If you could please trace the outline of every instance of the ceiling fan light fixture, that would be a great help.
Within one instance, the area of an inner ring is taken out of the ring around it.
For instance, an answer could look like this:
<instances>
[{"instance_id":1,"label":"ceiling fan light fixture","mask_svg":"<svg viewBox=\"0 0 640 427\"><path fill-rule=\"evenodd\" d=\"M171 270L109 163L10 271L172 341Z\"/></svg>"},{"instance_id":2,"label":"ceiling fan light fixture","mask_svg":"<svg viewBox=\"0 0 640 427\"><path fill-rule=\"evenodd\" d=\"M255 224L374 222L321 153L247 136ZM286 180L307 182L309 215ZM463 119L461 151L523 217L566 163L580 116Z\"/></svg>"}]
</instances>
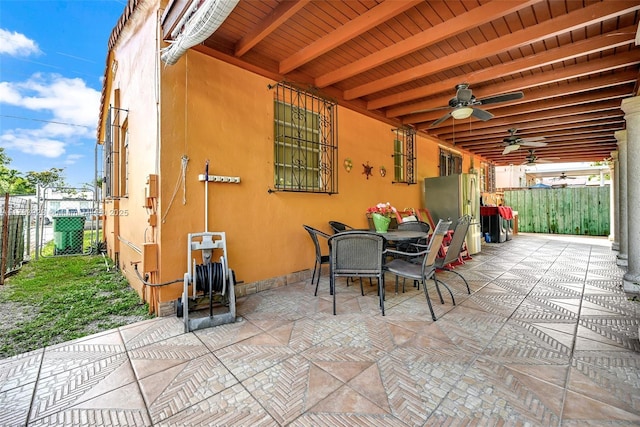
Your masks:
<instances>
[{"instance_id":1,"label":"ceiling fan light fixture","mask_svg":"<svg viewBox=\"0 0 640 427\"><path fill-rule=\"evenodd\" d=\"M473 112L473 108L467 106L463 107L457 108L452 111L451 110L451 115L453 118L458 120L465 119L469 118L472 114Z\"/></svg>"}]
</instances>

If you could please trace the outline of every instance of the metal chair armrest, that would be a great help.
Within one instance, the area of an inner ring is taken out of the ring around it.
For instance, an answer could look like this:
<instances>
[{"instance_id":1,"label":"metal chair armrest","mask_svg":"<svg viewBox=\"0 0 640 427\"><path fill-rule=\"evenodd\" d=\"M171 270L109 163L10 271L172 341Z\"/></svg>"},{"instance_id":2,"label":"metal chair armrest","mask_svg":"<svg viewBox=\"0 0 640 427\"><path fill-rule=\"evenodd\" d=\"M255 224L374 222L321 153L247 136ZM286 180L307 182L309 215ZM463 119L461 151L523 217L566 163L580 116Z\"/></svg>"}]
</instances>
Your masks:
<instances>
[{"instance_id":1,"label":"metal chair armrest","mask_svg":"<svg viewBox=\"0 0 640 427\"><path fill-rule=\"evenodd\" d=\"M418 252L408 252L391 249L388 248L383 251L383 255L399 255L405 257L419 257L427 255L430 251L429 250L425 250Z\"/></svg>"}]
</instances>

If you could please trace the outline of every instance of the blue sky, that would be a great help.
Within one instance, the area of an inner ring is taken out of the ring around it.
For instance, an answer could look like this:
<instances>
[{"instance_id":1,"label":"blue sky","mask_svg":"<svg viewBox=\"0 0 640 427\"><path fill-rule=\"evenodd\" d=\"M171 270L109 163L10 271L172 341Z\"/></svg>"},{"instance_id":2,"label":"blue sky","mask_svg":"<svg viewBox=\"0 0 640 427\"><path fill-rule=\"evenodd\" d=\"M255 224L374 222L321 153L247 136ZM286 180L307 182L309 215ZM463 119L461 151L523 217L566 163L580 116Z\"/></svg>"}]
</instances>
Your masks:
<instances>
[{"instance_id":1,"label":"blue sky","mask_svg":"<svg viewBox=\"0 0 640 427\"><path fill-rule=\"evenodd\" d=\"M53 167L64 168L64 176L68 184L75 186L92 182L94 178L94 156L100 96L105 67L108 39L126 5L126 0L0 0L0 145L12 160L9 166L22 172L47 170Z\"/></svg>"}]
</instances>

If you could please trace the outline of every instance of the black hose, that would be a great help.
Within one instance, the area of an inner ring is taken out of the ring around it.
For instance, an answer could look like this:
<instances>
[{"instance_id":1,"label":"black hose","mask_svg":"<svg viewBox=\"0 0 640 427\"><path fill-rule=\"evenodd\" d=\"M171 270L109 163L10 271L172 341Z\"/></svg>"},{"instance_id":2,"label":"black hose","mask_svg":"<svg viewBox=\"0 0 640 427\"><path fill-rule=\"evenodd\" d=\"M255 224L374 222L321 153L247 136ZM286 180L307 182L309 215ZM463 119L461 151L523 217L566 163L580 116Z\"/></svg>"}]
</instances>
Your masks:
<instances>
[{"instance_id":1,"label":"black hose","mask_svg":"<svg viewBox=\"0 0 640 427\"><path fill-rule=\"evenodd\" d=\"M133 264L137 276L142 283L148 286L152 286L156 287L165 286L176 283L183 282L184 282L184 279L182 278L167 282L161 283L151 283L146 281L141 275L137 267L137 264Z\"/></svg>"},{"instance_id":2,"label":"black hose","mask_svg":"<svg viewBox=\"0 0 640 427\"><path fill-rule=\"evenodd\" d=\"M218 263L212 262L212 263L196 265L194 273L196 284L196 290L203 292L222 293L224 290L224 280L223 267L222 263Z\"/></svg>"}]
</instances>

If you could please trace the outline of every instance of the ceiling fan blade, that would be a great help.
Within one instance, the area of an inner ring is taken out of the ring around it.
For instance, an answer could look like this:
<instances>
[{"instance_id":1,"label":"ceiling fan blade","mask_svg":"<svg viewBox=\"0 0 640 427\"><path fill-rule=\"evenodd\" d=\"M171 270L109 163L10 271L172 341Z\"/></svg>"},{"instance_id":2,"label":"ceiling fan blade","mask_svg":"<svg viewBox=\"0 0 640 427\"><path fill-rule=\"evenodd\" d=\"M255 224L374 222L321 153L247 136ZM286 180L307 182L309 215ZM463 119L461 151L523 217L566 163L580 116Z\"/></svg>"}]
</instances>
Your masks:
<instances>
[{"instance_id":1,"label":"ceiling fan blade","mask_svg":"<svg viewBox=\"0 0 640 427\"><path fill-rule=\"evenodd\" d=\"M547 142L525 140L527 141L520 141L520 144L525 146L536 147L543 147L549 144L545 143Z\"/></svg>"},{"instance_id":2,"label":"ceiling fan blade","mask_svg":"<svg viewBox=\"0 0 640 427\"><path fill-rule=\"evenodd\" d=\"M508 154L519 149L520 147L521 146L517 144L514 144L506 146L502 153L504 155Z\"/></svg>"},{"instance_id":3,"label":"ceiling fan blade","mask_svg":"<svg viewBox=\"0 0 640 427\"><path fill-rule=\"evenodd\" d=\"M473 108L473 110L472 115L477 118L483 121L487 121L495 116L489 112L477 108Z\"/></svg>"},{"instance_id":4,"label":"ceiling fan blade","mask_svg":"<svg viewBox=\"0 0 640 427\"><path fill-rule=\"evenodd\" d=\"M522 141L529 141L527 142L536 141L544 141L545 139L545 137L528 137L526 138L521 138Z\"/></svg>"},{"instance_id":5,"label":"ceiling fan blade","mask_svg":"<svg viewBox=\"0 0 640 427\"><path fill-rule=\"evenodd\" d=\"M516 100L520 99L524 97L524 93L520 91L521 92L516 92L487 97L482 99L478 100L479 103L483 105L489 104L509 101Z\"/></svg>"},{"instance_id":6,"label":"ceiling fan blade","mask_svg":"<svg viewBox=\"0 0 640 427\"><path fill-rule=\"evenodd\" d=\"M450 112L446 114L432 123L429 127L433 127L438 125L445 121L449 118L451 117L451 112Z\"/></svg>"},{"instance_id":7,"label":"ceiling fan blade","mask_svg":"<svg viewBox=\"0 0 640 427\"><path fill-rule=\"evenodd\" d=\"M539 163L553 163L553 161L552 160L544 159L536 159L536 162Z\"/></svg>"},{"instance_id":8,"label":"ceiling fan blade","mask_svg":"<svg viewBox=\"0 0 640 427\"><path fill-rule=\"evenodd\" d=\"M412 111L411 112L410 114L423 113L427 112L438 111L448 109L451 107L447 106L441 106L443 107L439 107L424 109L420 109Z\"/></svg>"}]
</instances>

